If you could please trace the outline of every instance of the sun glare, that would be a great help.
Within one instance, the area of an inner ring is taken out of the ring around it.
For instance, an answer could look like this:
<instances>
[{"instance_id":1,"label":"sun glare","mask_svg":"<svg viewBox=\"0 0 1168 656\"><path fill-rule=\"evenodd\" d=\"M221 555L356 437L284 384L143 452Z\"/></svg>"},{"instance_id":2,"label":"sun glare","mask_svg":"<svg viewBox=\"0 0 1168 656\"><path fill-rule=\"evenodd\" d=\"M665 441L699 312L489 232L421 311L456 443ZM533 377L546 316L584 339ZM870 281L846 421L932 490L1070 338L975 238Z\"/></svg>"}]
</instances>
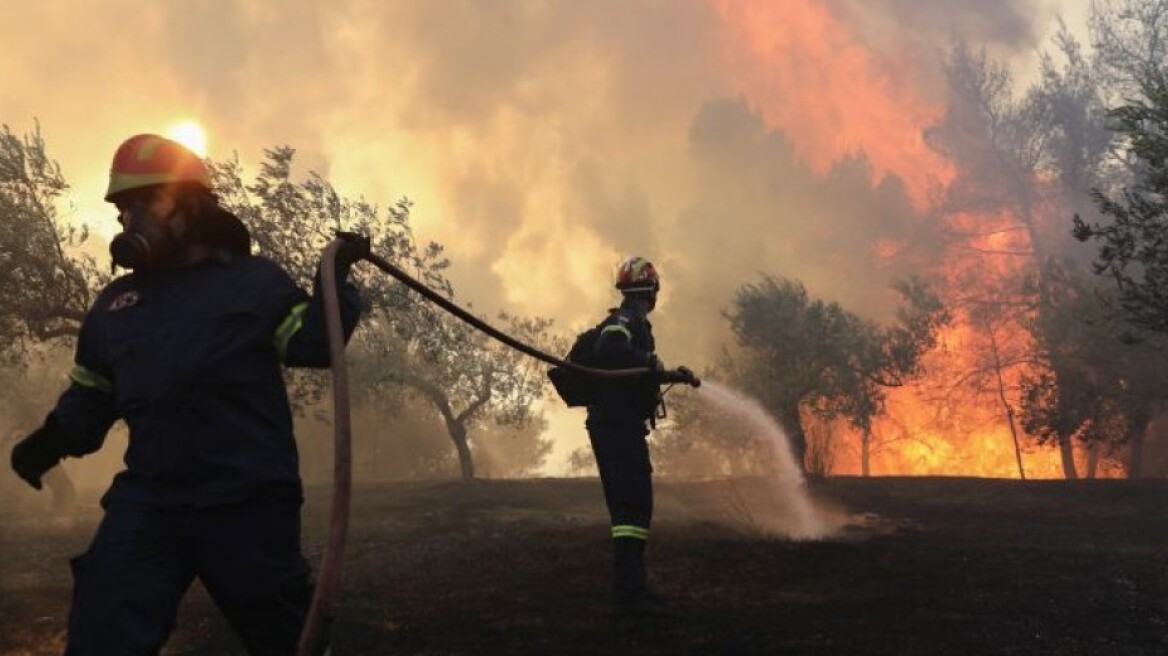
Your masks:
<instances>
[{"instance_id":1,"label":"sun glare","mask_svg":"<svg viewBox=\"0 0 1168 656\"><path fill-rule=\"evenodd\" d=\"M188 120L174 125L166 132L166 136L182 144L201 157L206 157L207 151L207 134L200 124L192 120Z\"/></svg>"}]
</instances>

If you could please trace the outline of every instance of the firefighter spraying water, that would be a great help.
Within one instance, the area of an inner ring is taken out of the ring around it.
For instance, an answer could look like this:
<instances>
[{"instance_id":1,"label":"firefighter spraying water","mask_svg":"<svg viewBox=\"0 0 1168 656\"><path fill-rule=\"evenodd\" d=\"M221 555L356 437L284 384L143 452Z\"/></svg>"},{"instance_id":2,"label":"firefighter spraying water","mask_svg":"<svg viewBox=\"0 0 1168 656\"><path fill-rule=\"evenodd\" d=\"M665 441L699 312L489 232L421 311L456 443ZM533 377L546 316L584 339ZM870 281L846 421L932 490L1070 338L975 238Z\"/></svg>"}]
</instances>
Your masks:
<instances>
[{"instance_id":1,"label":"firefighter spraying water","mask_svg":"<svg viewBox=\"0 0 1168 656\"><path fill-rule=\"evenodd\" d=\"M575 375L565 369L553 369L548 375L568 404L587 406L586 426L600 476L610 518L613 543L613 579L614 613L620 616L662 616L670 613L667 603L648 586L645 558L653 510L652 471L646 438L658 417L658 408L664 408L659 385L668 382L684 383L697 387L701 383L687 366L668 372L655 352L655 341L648 315L655 309L661 280L653 264L642 257L629 257L618 268L615 286L622 296L621 306L610 310L608 316L594 328L580 335L568 356L570 361L604 369L645 368L649 375L606 381Z\"/></svg>"}]
</instances>

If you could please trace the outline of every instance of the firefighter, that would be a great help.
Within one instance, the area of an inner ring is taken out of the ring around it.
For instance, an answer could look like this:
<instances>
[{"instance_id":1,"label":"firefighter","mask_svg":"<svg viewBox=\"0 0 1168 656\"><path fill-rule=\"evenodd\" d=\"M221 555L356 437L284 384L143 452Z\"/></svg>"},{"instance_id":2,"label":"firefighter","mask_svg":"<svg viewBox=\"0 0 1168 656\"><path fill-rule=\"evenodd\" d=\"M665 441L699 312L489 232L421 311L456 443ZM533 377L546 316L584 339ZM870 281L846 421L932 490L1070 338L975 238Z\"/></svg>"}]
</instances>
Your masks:
<instances>
[{"instance_id":1,"label":"firefighter","mask_svg":"<svg viewBox=\"0 0 1168 656\"><path fill-rule=\"evenodd\" d=\"M613 310L601 324L592 359L598 367L607 369L650 368L655 373L650 376L606 380L598 391L596 402L588 406L586 425L601 479L606 504L610 515L613 544L613 579L614 613L619 616L668 616L670 612L664 600L650 589L646 580L645 554L653 508L652 471L646 439L660 401L660 384L664 379L696 385L697 380L687 367L668 373L656 355L652 327L647 316L655 307L660 284L658 275L652 263L641 257L630 257L619 266L615 285L623 297L620 307Z\"/></svg>"},{"instance_id":2,"label":"firefighter","mask_svg":"<svg viewBox=\"0 0 1168 656\"><path fill-rule=\"evenodd\" d=\"M241 221L217 203L205 162L180 144L155 135L137 135L122 143L114 155L106 200L116 206L122 230L109 246L114 263L130 271L101 290L81 326L69 385L39 428L12 448L11 465L20 477L39 490L43 476L64 457L80 457L99 450L113 422L122 419L130 428L124 468L101 499L105 514L87 551L72 560L74 592L68 623L67 656L157 654L173 629L181 597L198 577L252 655L294 653L311 598L310 572L300 547L301 484L291 411L280 366L328 367L329 361L319 270L311 297L277 264L250 253L250 234ZM337 257L338 288L346 340L355 327L360 311L358 293L346 279L350 267L368 251L368 239L350 234Z\"/></svg>"}]
</instances>

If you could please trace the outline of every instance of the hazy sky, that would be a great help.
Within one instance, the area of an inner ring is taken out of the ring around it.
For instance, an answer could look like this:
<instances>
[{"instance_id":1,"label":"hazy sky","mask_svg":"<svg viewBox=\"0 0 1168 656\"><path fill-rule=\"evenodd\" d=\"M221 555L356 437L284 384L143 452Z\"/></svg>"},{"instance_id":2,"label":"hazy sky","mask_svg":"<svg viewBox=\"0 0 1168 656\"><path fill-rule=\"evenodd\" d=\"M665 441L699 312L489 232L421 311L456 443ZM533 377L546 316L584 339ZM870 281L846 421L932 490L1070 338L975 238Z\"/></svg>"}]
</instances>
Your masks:
<instances>
[{"instance_id":1,"label":"hazy sky","mask_svg":"<svg viewBox=\"0 0 1168 656\"><path fill-rule=\"evenodd\" d=\"M145 2L138 0L0 0L0 121L19 133L31 130L36 119L73 189L65 212L107 236L114 230L112 213L100 203L110 156L120 140L136 132L166 132L182 120L197 120L209 134L208 156L224 159L237 151L251 174L265 146L296 146L302 171L317 169L347 194L386 204L405 194L414 200L416 231L447 246L459 297L482 309L552 316L567 330L595 321L613 299L611 272L625 254L642 254L656 261L664 278L664 300L655 318L665 362L701 365L722 340L720 315L737 287L763 272L801 278L813 290L873 316L881 316L888 282L911 268L893 255L911 250L930 185L944 184L947 165L924 147L920 133L945 107L937 63L955 35L986 47L1026 77L1059 12L1078 29L1089 0L348 0Z\"/></svg>"}]
</instances>

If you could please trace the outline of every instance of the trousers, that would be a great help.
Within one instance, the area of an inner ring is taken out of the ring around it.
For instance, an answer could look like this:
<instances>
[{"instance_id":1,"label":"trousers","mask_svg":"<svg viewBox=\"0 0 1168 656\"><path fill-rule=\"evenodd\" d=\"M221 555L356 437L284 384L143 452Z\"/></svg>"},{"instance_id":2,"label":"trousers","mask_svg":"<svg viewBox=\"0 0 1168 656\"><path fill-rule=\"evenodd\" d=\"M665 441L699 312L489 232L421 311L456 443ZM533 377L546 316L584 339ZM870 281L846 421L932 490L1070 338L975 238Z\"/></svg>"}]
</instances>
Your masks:
<instances>
[{"instance_id":1,"label":"trousers","mask_svg":"<svg viewBox=\"0 0 1168 656\"><path fill-rule=\"evenodd\" d=\"M173 630L181 598L197 577L253 656L287 656L294 653L312 595L311 571L300 550L300 500L263 498L222 507L170 509L123 503L110 504L88 550L72 560L74 588L65 656L143 656L157 654Z\"/></svg>"},{"instance_id":2,"label":"trousers","mask_svg":"<svg viewBox=\"0 0 1168 656\"><path fill-rule=\"evenodd\" d=\"M587 426L590 440L600 476L613 533L613 589L618 599L637 596L645 591L646 581L644 554L653 512L652 469L646 439L648 432L643 422L600 422L588 421Z\"/></svg>"}]
</instances>

